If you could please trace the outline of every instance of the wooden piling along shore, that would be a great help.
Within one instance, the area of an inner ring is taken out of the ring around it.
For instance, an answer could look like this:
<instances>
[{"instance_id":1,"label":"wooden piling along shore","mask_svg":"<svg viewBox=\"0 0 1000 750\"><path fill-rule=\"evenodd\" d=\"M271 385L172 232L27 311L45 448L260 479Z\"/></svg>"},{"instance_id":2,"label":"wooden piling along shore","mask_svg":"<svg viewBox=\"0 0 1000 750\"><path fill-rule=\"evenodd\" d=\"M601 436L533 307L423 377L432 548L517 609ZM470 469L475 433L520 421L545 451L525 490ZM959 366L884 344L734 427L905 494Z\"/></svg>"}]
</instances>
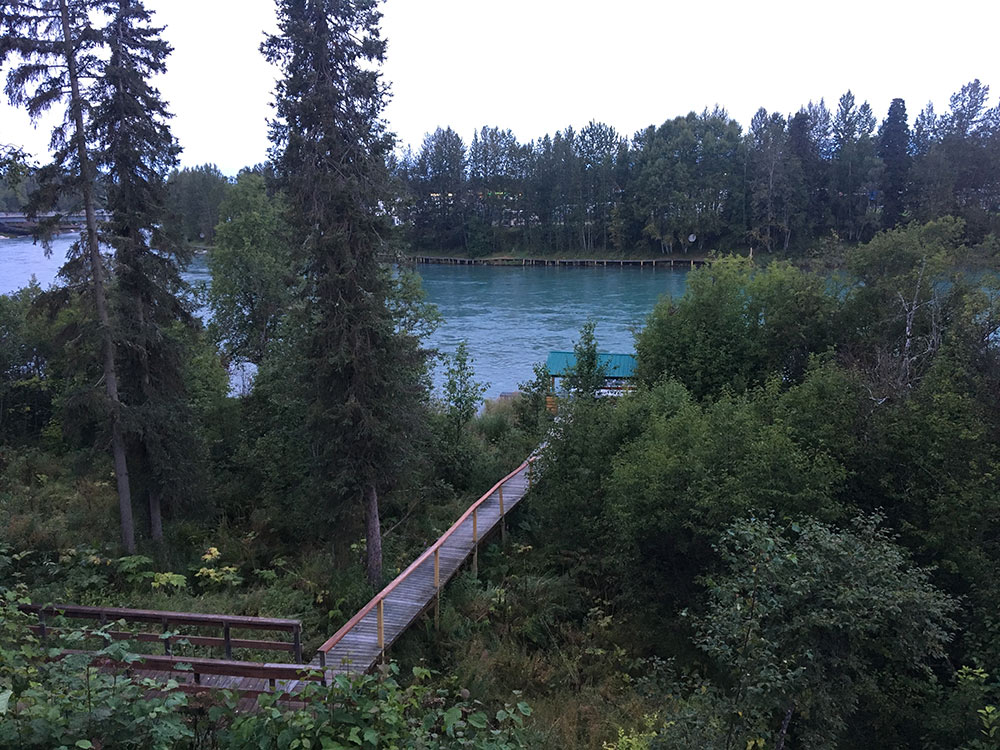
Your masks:
<instances>
[{"instance_id":1,"label":"wooden piling along shore","mask_svg":"<svg viewBox=\"0 0 1000 750\"><path fill-rule=\"evenodd\" d=\"M535 266L576 267L604 267L663 268L692 269L706 265L709 261L703 258L615 259L582 259L495 257L479 258L453 257L415 255L407 256L407 260L417 264L467 265L520 267Z\"/></svg>"}]
</instances>

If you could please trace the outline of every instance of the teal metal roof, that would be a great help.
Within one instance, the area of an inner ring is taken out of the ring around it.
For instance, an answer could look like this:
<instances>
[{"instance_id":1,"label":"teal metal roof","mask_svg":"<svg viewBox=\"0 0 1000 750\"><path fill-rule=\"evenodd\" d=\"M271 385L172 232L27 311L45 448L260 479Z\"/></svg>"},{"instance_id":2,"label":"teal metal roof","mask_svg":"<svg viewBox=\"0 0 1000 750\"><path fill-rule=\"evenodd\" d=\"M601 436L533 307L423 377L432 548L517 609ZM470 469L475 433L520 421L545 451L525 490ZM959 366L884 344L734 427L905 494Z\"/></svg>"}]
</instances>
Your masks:
<instances>
[{"instance_id":1,"label":"teal metal roof","mask_svg":"<svg viewBox=\"0 0 1000 750\"><path fill-rule=\"evenodd\" d=\"M633 378L636 366L636 359L634 354L606 353L598 354L599 364L604 367L606 377L619 378ZM549 353L546 364L549 374L554 377L565 377L576 362L575 354L571 352L562 352L554 351Z\"/></svg>"}]
</instances>

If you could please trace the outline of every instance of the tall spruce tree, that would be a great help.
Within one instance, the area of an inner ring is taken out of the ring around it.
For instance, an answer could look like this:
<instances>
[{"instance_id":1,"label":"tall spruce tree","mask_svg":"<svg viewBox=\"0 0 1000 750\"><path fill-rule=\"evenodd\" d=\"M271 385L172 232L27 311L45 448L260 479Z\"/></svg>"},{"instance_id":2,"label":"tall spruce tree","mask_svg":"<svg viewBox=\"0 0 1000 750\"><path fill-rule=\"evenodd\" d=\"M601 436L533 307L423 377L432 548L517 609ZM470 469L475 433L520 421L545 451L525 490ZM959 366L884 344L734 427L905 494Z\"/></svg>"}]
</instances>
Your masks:
<instances>
[{"instance_id":1,"label":"tall spruce tree","mask_svg":"<svg viewBox=\"0 0 1000 750\"><path fill-rule=\"evenodd\" d=\"M840 98L837 111L832 120L834 151L832 182L834 193L833 207L837 231L844 237L852 241L863 240L874 232L871 224L877 168L876 147L872 136L876 123L869 104L864 101L859 107L850 89Z\"/></svg>"},{"instance_id":2,"label":"tall spruce tree","mask_svg":"<svg viewBox=\"0 0 1000 750\"><path fill-rule=\"evenodd\" d=\"M276 173L289 201L289 223L296 236L304 284L300 308L304 367L298 384L308 407L308 428L312 443L310 467L316 493L325 506L313 517L330 525L341 504L364 508L368 581L375 586L381 579L381 535L378 497L400 473L425 392L422 374L426 362L417 338L398 329L390 306L391 280L376 258L386 224L382 207L388 185L386 159L394 143L380 116L388 93L377 68L387 48L379 33L380 14L376 0L277 0L279 33L266 39L262 49L267 59L281 68L271 135Z\"/></svg>"},{"instance_id":3,"label":"tall spruce tree","mask_svg":"<svg viewBox=\"0 0 1000 750\"><path fill-rule=\"evenodd\" d=\"M901 222L904 210L910 165L909 147L911 143L904 99L894 98L890 106L887 115L881 126L878 137L878 155L884 166L881 177L880 184L882 195L882 228L891 229Z\"/></svg>"},{"instance_id":4,"label":"tall spruce tree","mask_svg":"<svg viewBox=\"0 0 1000 750\"><path fill-rule=\"evenodd\" d=\"M152 539L162 541L161 505L163 496L176 500L190 475L191 423L183 375L184 345L174 328L176 323L189 324L192 318L182 299L184 288L179 271L189 258L172 239L161 231L167 197L165 177L176 163L179 149L168 127L169 114L150 78L165 71L165 61L171 50L141 0L102 0L100 7L106 22L100 33L108 55L88 94L92 104L91 127L95 161L106 174L110 214L102 239L114 252L112 302L116 328L117 362L126 410L126 440L134 487L146 495Z\"/></svg>"},{"instance_id":5,"label":"tall spruce tree","mask_svg":"<svg viewBox=\"0 0 1000 750\"><path fill-rule=\"evenodd\" d=\"M89 149L87 115L91 104L86 100L82 82L98 74L102 62L96 52L100 42L100 33L90 22L91 13L96 9L96 0L0 0L0 64L12 64L7 76L6 91L13 106L24 106L34 119L58 104L64 108L64 120L54 128L51 143L53 162L40 173L44 185L38 194L55 202L61 192L74 189L83 199L87 228L71 252L93 298L101 355L102 373L119 501L122 546L131 554L136 550L131 497L111 314L108 303L107 270L100 250L97 211L97 169Z\"/></svg>"}]
</instances>

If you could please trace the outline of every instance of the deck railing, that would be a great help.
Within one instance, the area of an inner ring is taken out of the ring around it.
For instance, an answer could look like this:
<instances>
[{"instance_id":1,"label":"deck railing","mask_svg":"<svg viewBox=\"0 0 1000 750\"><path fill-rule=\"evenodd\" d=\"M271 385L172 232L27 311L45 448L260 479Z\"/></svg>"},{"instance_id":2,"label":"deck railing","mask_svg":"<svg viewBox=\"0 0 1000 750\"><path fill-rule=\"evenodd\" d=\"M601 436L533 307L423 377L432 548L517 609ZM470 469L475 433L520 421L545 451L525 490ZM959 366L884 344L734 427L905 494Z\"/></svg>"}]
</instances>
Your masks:
<instances>
[{"instance_id":1,"label":"deck railing","mask_svg":"<svg viewBox=\"0 0 1000 750\"><path fill-rule=\"evenodd\" d=\"M93 666L122 671L131 676L131 672L166 672L179 681L183 678L189 678L190 682L180 682L178 688L220 687L203 684L202 677L207 676L237 678L241 680L258 680L267 685L268 690L249 688L242 684L237 687L241 692L254 693L273 692L277 690L281 681L282 691L289 692L289 684L297 682L318 682L326 686L326 675L310 664L265 663L163 655L138 654L134 660L125 663L106 657L96 656L90 661ZM93 651L63 650L62 656L81 654L93 655Z\"/></svg>"},{"instance_id":2,"label":"deck railing","mask_svg":"<svg viewBox=\"0 0 1000 750\"><path fill-rule=\"evenodd\" d=\"M119 608L53 604L43 605L27 604L20 606L21 611L38 616L38 625L31 627L32 631L43 638L50 634L55 635L58 629L51 628L50 619L56 617L92 620L103 626L118 621L130 623L155 624L161 627L161 633L146 632L105 631L111 639L163 643L165 656L170 656L174 644L181 639L192 645L222 648L227 660L231 660L234 648L291 652L297 665L302 662L302 626L300 621L288 619ZM291 642L232 637L232 630L253 630L291 633ZM170 632L173 626L182 626L220 629L221 636L188 635Z\"/></svg>"},{"instance_id":3,"label":"deck railing","mask_svg":"<svg viewBox=\"0 0 1000 750\"><path fill-rule=\"evenodd\" d=\"M377 618L377 642L379 654L384 654L386 646L385 640L386 598L433 556L435 603L439 602L442 583L440 572L440 551L447 540L471 518L473 547L469 552L473 558L473 571L478 569L478 550L480 539L478 524L478 509L496 492L499 502L501 533L505 533L505 520L506 510L504 506L503 487L510 480L524 471L527 475L528 486L531 486L535 456L531 456L494 485L468 508L456 522L401 573L374 597L318 649L319 667L325 671L327 654L370 613L375 609Z\"/></svg>"}]
</instances>

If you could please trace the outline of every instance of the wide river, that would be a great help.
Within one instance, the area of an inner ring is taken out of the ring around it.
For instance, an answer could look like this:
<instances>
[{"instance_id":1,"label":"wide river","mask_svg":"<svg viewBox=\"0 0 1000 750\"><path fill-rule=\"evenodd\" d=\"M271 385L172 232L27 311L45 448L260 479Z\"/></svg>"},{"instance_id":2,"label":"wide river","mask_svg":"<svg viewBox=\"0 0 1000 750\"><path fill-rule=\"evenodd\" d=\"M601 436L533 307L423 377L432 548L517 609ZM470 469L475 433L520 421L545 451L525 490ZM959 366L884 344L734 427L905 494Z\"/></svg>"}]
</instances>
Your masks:
<instances>
[{"instance_id":1,"label":"wide river","mask_svg":"<svg viewBox=\"0 0 1000 750\"><path fill-rule=\"evenodd\" d=\"M633 328L641 325L662 294L676 297L684 293L687 272L668 269L517 267L418 265L429 299L437 306L444 319L428 343L442 352L453 352L459 341L466 339L474 359L478 379L489 383L488 397L494 397L532 378L532 365L544 361L550 350L571 351L582 324L589 319L595 320L599 348L607 352L633 352ZM0 240L0 293L7 293L26 285L33 274L44 287L53 282L72 239L66 237L55 240L52 256L46 259L41 248L23 239ZM190 283L211 282L205 255L197 256L184 276ZM443 367L439 366L434 378L438 387L443 378Z\"/></svg>"}]
</instances>

